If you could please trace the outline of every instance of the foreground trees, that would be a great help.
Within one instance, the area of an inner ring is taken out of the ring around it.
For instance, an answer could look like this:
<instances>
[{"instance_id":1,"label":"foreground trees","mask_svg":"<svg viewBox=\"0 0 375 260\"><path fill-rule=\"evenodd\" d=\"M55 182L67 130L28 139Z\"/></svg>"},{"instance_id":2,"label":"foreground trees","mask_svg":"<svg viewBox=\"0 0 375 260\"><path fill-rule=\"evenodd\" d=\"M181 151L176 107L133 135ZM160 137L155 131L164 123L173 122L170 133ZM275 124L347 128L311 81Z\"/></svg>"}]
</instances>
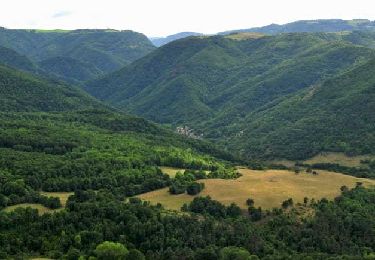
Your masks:
<instances>
[{"instance_id":1,"label":"foreground trees","mask_svg":"<svg viewBox=\"0 0 375 260\"><path fill-rule=\"evenodd\" d=\"M246 215L240 215L236 205L225 206L208 197L204 198L196 197L186 209L199 215L181 214L167 214L161 207L151 206L138 200L132 200L128 203L119 200L108 191L102 190L95 192L79 191L67 201L67 209L53 214L38 215L36 209L18 209L11 213L0 212L0 258L15 257L27 258L27 254L34 253L55 259L63 257L105 257L129 255L143 259L143 253L147 259L216 259L233 255L247 258L251 255L256 255L260 258L272 259L276 257L298 259L305 259L309 256L320 259L345 255L351 259L363 259L375 252L375 206L375 189L367 189L360 186L345 192L332 202L325 200L314 203L315 215L306 219L298 215L292 210L268 215L259 222L255 223Z\"/></svg>"}]
</instances>

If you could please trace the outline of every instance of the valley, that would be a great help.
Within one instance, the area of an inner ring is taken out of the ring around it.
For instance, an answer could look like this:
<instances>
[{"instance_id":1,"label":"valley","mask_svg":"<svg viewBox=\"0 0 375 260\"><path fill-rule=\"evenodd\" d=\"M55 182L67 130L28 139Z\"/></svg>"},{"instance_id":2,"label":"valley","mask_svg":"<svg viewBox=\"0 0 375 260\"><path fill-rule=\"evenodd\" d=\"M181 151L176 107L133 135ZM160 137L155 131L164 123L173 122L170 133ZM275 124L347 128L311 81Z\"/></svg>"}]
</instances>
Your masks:
<instances>
[{"instance_id":1,"label":"valley","mask_svg":"<svg viewBox=\"0 0 375 260\"><path fill-rule=\"evenodd\" d=\"M328 20L298 21L286 24L226 31L215 34L204 34L187 31L164 37L148 37L144 34L130 30L110 29L0 29L0 259L127 260L179 260L336 259L373 259L375 255L375 23L364 19L346 20ZM75 13L52 14L56 22ZM137 14L143 24L150 13Z\"/></svg>"}]
</instances>

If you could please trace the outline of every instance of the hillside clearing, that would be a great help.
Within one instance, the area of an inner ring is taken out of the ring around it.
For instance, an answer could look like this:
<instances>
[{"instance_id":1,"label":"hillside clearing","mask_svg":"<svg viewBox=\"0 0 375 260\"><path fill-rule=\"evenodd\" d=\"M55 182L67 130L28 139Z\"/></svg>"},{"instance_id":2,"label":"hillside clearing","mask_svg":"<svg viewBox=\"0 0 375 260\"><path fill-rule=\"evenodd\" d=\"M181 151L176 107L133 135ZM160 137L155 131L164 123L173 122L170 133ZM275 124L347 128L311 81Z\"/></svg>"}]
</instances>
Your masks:
<instances>
[{"instance_id":1,"label":"hillside clearing","mask_svg":"<svg viewBox=\"0 0 375 260\"><path fill-rule=\"evenodd\" d=\"M66 203L69 197L70 196L74 194L73 192L40 192L40 194L49 197L58 197L60 200L62 207L65 207L66 205Z\"/></svg>"},{"instance_id":2,"label":"hillside clearing","mask_svg":"<svg viewBox=\"0 0 375 260\"><path fill-rule=\"evenodd\" d=\"M29 208L37 209L40 216L46 213L50 213L54 211L54 210L48 208L40 204L32 203L21 203L23 204L18 204L10 206L9 206L5 208L4 209L5 212L11 212L18 208L26 208L31 207Z\"/></svg>"},{"instance_id":3,"label":"hillside clearing","mask_svg":"<svg viewBox=\"0 0 375 260\"><path fill-rule=\"evenodd\" d=\"M360 161L374 159L374 156L367 155L353 156L347 156L347 155L343 153L327 152L323 152L311 158L302 161L302 163L306 164L329 163L338 164L342 166L352 167L356 167L363 166L362 162ZM285 160L274 160L269 163L280 164L284 165L288 167L292 167L294 166L296 162L295 161Z\"/></svg>"},{"instance_id":4,"label":"hillside clearing","mask_svg":"<svg viewBox=\"0 0 375 260\"><path fill-rule=\"evenodd\" d=\"M169 175L172 178L174 178L177 172L185 173L185 169L171 167L167 167L163 166L159 168L162 170L161 171L165 174Z\"/></svg>"},{"instance_id":5,"label":"hillside clearing","mask_svg":"<svg viewBox=\"0 0 375 260\"><path fill-rule=\"evenodd\" d=\"M74 194L73 192L40 192L40 194L45 196L52 197L58 197L60 200L62 207L58 209L50 209L40 204L36 203L26 203L18 204L6 207L4 210L6 212L11 212L18 208L25 208L29 207L38 210L39 215L42 215L46 213L50 213L58 211L64 208L69 197L70 196Z\"/></svg>"},{"instance_id":6,"label":"hillside clearing","mask_svg":"<svg viewBox=\"0 0 375 260\"><path fill-rule=\"evenodd\" d=\"M198 196L209 196L227 205L233 202L245 210L247 207L245 203L246 199L251 198L255 199L255 206L260 206L267 209L280 206L283 201L289 198L293 198L294 202L302 202L304 197L319 199L323 198L332 199L340 194L340 187L345 185L351 188L355 186L356 182L361 182L367 186L375 185L375 181L361 178L357 178L347 175L325 171L319 171L319 175L315 175L303 173L297 175L293 172L282 170L274 170L260 171L245 169L239 169L243 176L235 180L211 179L202 180L205 184L205 188ZM146 193L137 197L149 201L153 204L160 203L168 209L179 210L184 203L189 203L195 197L186 194L176 195L170 195L167 188Z\"/></svg>"}]
</instances>

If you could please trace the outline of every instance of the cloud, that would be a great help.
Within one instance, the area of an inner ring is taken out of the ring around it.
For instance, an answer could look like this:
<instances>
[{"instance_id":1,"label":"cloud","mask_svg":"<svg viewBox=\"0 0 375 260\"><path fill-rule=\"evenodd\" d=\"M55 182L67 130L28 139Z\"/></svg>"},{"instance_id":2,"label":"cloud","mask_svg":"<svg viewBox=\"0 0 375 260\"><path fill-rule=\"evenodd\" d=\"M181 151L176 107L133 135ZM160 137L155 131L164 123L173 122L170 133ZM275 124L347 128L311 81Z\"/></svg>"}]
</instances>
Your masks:
<instances>
[{"instance_id":1,"label":"cloud","mask_svg":"<svg viewBox=\"0 0 375 260\"><path fill-rule=\"evenodd\" d=\"M51 16L53 17L51 18L58 18L71 15L72 13L72 12L64 10L62 11L57 12Z\"/></svg>"}]
</instances>

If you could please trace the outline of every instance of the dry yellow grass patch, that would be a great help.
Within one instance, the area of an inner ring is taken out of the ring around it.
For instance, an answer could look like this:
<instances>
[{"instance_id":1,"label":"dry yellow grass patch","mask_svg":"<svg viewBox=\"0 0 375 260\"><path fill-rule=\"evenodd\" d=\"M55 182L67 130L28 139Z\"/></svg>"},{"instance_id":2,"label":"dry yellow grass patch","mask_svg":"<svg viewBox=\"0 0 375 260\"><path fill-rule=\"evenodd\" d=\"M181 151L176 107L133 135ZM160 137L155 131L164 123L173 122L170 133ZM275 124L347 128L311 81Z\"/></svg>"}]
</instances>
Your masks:
<instances>
[{"instance_id":1,"label":"dry yellow grass patch","mask_svg":"<svg viewBox=\"0 0 375 260\"><path fill-rule=\"evenodd\" d=\"M18 208L26 208L28 207L39 210L38 211L38 214L41 215L47 213L53 212L55 210L52 210L40 204L28 203L23 203L21 204L20 204L9 206L5 208L4 209L5 212L11 212Z\"/></svg>"},{"instance_id":2,"label":"dry yellow grass patch","mask_svg":"<svg viewBox=\"0 0 375 260\"><path fill-rule=\"evenodd\" d=\"M343 166L352 167L357 167L362 165L360 160L371 160L375 159L375 157L370 155L354 156L351 157L344 154L344 153L325 152L317 155L309 159L302 161L302 162L307 164L324 163L335 163ZM295 165L295 161L285 160L273 160L275 161L270 161L270 163L280 164L284 165L288 167L292 167Z\"/></svg>"},{"instance_id":3,"label":"dry yellow grass patch","mask_svg":"<svg viewBox=\"0 0 375 260\"><path fill-rule=\"evenodd\" d=\"M347 175L324 171L319 171L319 175L315 175L303 173L296 175L292 171L276 170L258 171L246 169L239 169L243 176L235 180L212 179L202 180L205 184L205 188L198 196L209 196L227 205L233 202L240 206L241 208L246 209L247 207L245 203L247 198L253 198L255 201L255 206L260 206L267 209L280 206L283 201L289 198L293 198L294 202L302 202L304 197L319 199L323 198L332 199L340 194L340 187L344 185L353 188L356 182L362 182L365 186L375 185L375 181L362 178L357 178ZM183 204L192 201L194 197L186 194L174 195L170 195L167 188L139 195L138 197L144 200L149 201L153 204L160 203L168 209L179 210Z\"/></svg>"},{"instance_id":4,"label":"dry yellow grass patch","mask_svg":"<svg viewBox=\"0 0 375 260\"><path fill-rule=\"evenodd\" d=\"M344 166L353 167L361 166L361 160L375 159L373 157L364 155L362 156L356 156L350 157L346 155L343 153L322 153L314 157L304 161L304 162L308 164L321 163L336 163Z\"/></svg>"},{"instance_id":5,"label":"dry yellow grass patch","mask_svg":"<svg viewBox=\"0 0 375 260\"><path fill-rule=\"evenodd\" d=\"M40 192L40 194L49 197L57 197L59 198L63 208L64 207L66 206L66 203L69 197L70 196L74 194L73 192Z\"/></svg>"},{"instance_id":6,"label":"dry yellow grass patch","mask_svg":"<svg viewBox=\"0 0 375 260\"><path fill-rule=\"evenodd\" d=\"M166 167L164 166L159 168L161 169L163 173L168 175L172 178L174 178L177 172L185 173L185 169L170 167Z\"/></svg>"},{"instance_id":7,"label":"dry yellow grass patch","mask_svg":"<svg viewBox=\"0 0 375 260\"><path fill-rule=\"evenodd\" d=\"M24 203L10 206L5 208L4 211L9 212L13 211L17 208L25 208L30 207L38 210L39 215L42 215L46 213L50 213L58 211L63 209L66 205L67 200L69 196L75 194L72 192L40 192L40 194L45 196L52 197L56 197L60 198L60 201L62 205L62 208L56 209L50 209L40 204L32 203Z\"/></svg>"},{"instance_id":8,"label":"dry yellow grass patch","mask_svg":"<svg viewBox=\"0 0 375 260\"><path fill-rule=\"evenodd\" d=\"M252 32L244 32L242 33L237 33L226 35L225 38L227 38L235 40L241 40L254 39L258 39L264 37L265 35L260 33Z\"/></svg>"}]
</instances>

